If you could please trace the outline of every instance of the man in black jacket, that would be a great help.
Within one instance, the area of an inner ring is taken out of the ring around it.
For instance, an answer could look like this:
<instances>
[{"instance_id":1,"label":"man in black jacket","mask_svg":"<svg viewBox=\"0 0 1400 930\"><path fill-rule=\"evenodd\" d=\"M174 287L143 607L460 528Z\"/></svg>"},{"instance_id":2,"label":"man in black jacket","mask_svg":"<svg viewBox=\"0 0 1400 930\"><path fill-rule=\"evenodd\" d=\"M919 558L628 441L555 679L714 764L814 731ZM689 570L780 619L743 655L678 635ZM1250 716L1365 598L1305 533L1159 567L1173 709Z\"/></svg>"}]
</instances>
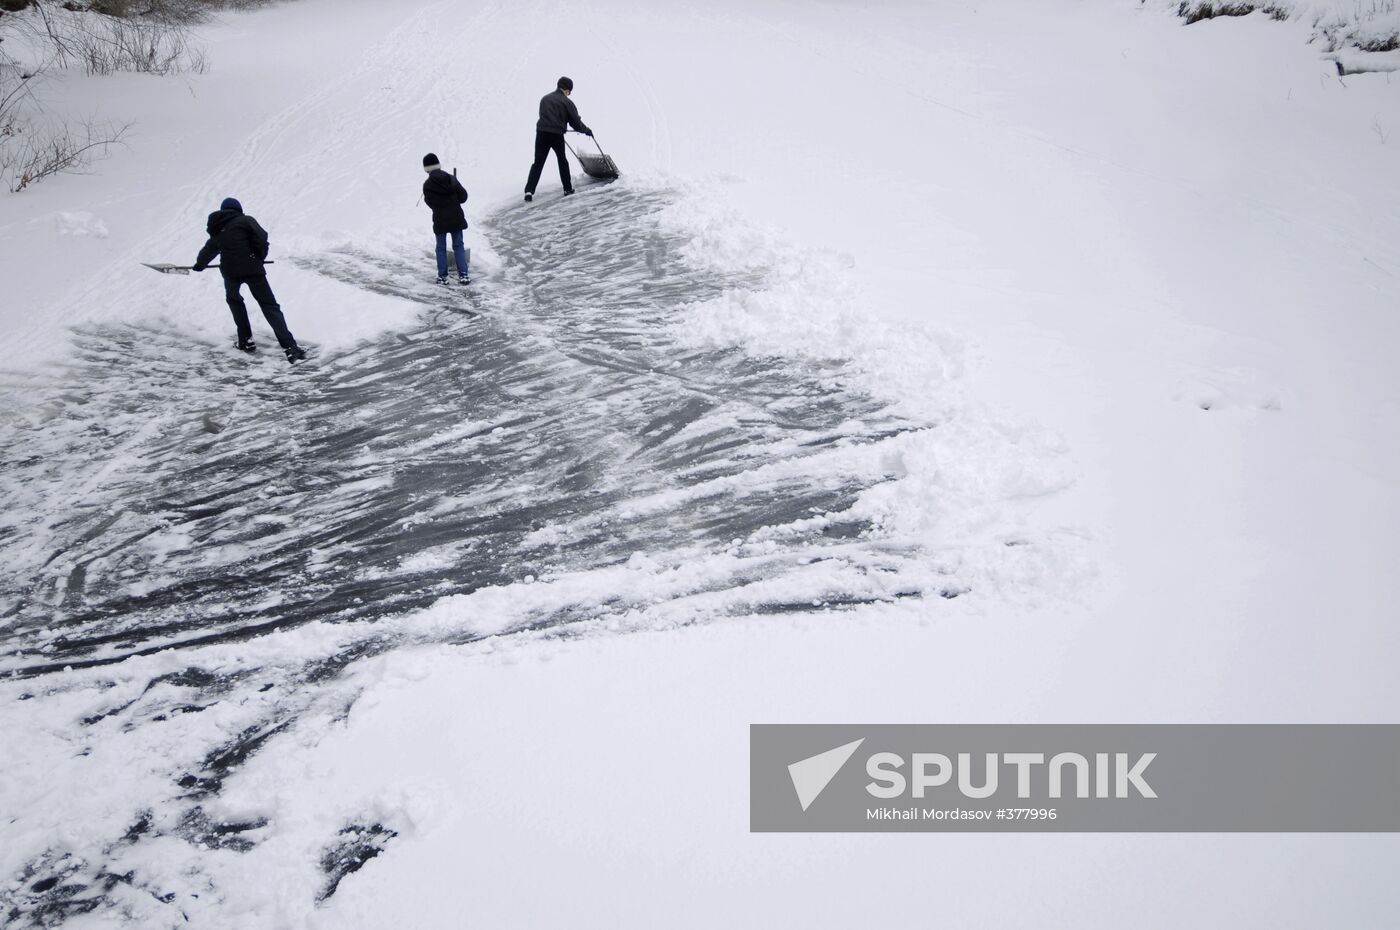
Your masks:
<instances>
[{"instance_id":1,"label":"man in black jacket","mask_svg":"<svg viewBox=\"0 0 1400 930\"><path fill-rule=\"evenodd\" d=\"M433 227L436 238L436 253L439 284L448 284L447 236L451 237L459 283L469 284L468 266L463 241L463 232L468 226L462 206L468 198L467 192L455 176L442 170L437 155L430 153L423 158L423 168L429 174L423 185L423 200L432 211Z\"/></svg>"},{"instance_id":2,"label":"man in black jacket","mask_svg":"<svg viewBox=\"0 0 1400 930\"><path fill-rule=\"evenodd\" d=\"M248 353L256 351L246 305L239 291L246 283L291 363L303 359L307 354L298 345L286 325L284 317L267 280L264 265L269 251L269 236L257 221L244 213L238 200L229 196L222 201L220 209L209 215L207 224L208 240L198 254L192 270L202 272L216 256L222 256L220 268L224 281L227 301L235 321L238 338L237 348Z\"/></svg>"},{"instance_id":3,"label":"man in black jacket","mask_svg":"<svg viewBox=\"0 0 1400 930\"><path fill-rule=\"evenodd\" d=\"M592 130L582 123L575 105L570 98L574 83L567 77L559 77L556 91L544 96L540 103L535 144L535 158L528 175L524 198L527 203L532 200L545 162L550 151L555 153L559 166L561 181L565 195L574 193L566 153L564 133L570 127L589 136L593 135Z\"/></svg>"}]
</instances>

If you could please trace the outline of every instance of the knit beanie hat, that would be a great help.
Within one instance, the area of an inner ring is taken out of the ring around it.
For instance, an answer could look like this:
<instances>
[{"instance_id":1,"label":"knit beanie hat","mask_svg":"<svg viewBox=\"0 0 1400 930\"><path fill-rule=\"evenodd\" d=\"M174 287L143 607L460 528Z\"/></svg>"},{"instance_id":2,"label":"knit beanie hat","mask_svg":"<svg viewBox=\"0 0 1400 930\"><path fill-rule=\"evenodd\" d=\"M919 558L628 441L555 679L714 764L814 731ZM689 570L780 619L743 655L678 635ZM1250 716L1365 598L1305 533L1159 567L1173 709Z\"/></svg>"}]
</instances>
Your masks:
<instances>
[{"instance_id":1,"label":"knit beanie hat","mask_svg":"<svg viewBox=\"0 0 1400 930\"><path fill-rule=\"evenodd\" d=\"M236 210L241 212L242 208L240 202L236 199L232 197L227 197L222 202L220 206L220 210Z\"/></svg>"},{"instance_id":2,"label":"knit beanie hat","mask_svg":"<svg viewBox=\"0 0 1400 930\"><path fill-rule=\"evenodd\" d=\"M423 166L425 171L430 172L440 168L439 158L434 154L430 153L423 157Z\"/></svg>"}]
</instances>

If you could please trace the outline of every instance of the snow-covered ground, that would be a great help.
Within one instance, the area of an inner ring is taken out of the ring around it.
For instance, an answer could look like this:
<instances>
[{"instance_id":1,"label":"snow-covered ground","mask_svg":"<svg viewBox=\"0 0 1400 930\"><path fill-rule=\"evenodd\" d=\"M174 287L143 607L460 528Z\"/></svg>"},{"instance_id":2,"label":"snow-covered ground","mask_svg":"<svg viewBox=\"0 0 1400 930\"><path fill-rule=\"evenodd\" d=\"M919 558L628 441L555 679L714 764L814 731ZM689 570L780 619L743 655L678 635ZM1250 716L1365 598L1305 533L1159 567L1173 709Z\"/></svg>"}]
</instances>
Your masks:
<instances>
[{"instance_id":1,"label":"snow-covered ground","mask_svg":"<svg viewBox=\"0 0 1400 930\"><path fill-rule=\"evenodd\" d=\"M278 927L955 925L1387 926L1400 908L1400 840L1388 835L770 835L748 833L748 724L759 722L1396 722L1400 524L1400 183L1400 83L1383 71L1339 76L1322 14L1382 38L1396 24L1393 4L1271 3L1296 15L1223 17L1184 26L1174 4L1070 0L871 4L717 0L707 4L300 0L227 17L204 30L211 70L178 78L68 76L49 90L55 107L137 121L129 143L91 169L0 198L0 309L8 333L0 433L0 675L0 918L16 925ZM157 276L138 263L193 259L207 213L233 195L272 232L275 290L312 360L303 368L237 355L217 278ZM549 166L536 204L520 204L537 100L561 73L623 178L562 201ZM472 291L435 292L419 164L433 150L471 190Z\"/></svg>"}]
</instances>

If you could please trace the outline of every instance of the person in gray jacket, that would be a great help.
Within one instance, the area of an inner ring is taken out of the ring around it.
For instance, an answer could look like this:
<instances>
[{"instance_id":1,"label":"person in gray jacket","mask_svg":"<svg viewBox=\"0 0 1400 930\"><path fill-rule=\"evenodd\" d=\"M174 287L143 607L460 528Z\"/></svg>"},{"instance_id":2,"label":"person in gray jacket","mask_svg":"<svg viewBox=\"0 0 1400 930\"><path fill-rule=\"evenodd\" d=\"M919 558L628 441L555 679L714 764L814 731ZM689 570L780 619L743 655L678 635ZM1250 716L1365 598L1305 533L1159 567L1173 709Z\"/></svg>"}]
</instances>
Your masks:
<instances>
[{"instance_id":1,"label":"person in gray jacket","mask_svg":"<svg viewBox=\"0 0 1400 930\"><path fill-rule=\"evenodd\" d=\"M581 120L576 106L570 98L573 87L573 81L566 76L558 78L556 90L541 99L537 124L534 161L530 169L526 183L524 200L528 202L532 200L548 154L553 151L557 159L565 196L574 193L564 139L564 134L569 127L590 136L594 134Z\"/></svg>"}]
</instances>

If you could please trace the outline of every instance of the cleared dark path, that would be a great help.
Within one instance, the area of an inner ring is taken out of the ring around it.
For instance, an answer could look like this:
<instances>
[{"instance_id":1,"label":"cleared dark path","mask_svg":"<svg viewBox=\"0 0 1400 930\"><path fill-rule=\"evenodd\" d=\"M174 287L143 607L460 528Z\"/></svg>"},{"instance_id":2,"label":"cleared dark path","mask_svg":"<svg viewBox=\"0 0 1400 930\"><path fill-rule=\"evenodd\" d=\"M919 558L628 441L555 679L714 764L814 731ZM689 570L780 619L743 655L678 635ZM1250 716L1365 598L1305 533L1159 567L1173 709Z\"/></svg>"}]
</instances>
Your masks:
<instances>
[{"instance_id":1,"label":"cleared dark path","mask_svg":"<svg viewBox=\"0 0 1400 930\"><path fill-rule=\"evenodd\" d=\"M169 791L132 810L130 830L99 849L48 848L32 861L0 913L18 926L56 926L73 914L110 906L113 887L136 888L155 914L178 896L156 880L109 864L141 842L174 835L186 840L193 872L206 851L254 849L268 823L224 823L204 812L230 773L289 730L353 662L424 638L403 633L395 619L454 594L618 566L638 556L692 569L669 592L694 602L693 616L812 610L900 598L958 594L919 556L844 513L863 490L887 478L859 449L922 424L907 421L850 384L842 361L801 362L681 345L674 329L690 304L732 289L762 290L761 274L729 275L686 262L681 241L655 219L672 195L614 185L498 214L491 228L505 267L466 290L436 287L425 254L335 253L296 259L307 270L422 305L418 326L291 369L273 353L252 360L225 346L194 345L136 326L81 332L76 362L24 393L40 402L0 423L0 674L38 706L64 667L111 675L132 695L93 712L75 726L132 729L236 703L237 737L206 748L198 763L171 763ZM236 675L206 669L201 647L247 641L315 621L347 625L348 636L313 660L246 662ZM606 614L655 608L656 593L619 586L600 596L533 612L493 634L569 635ZM393 838L389 827L363 822L326 837L324 893ZM135 683L115 663L172 648L189 663ZM479 638L459 631L440 634L444 643Z\"/></svg>"},{"instance_id":2,"label":"cleared dark path","mask_svg":"<svg viewBox=\"0 0 1400 930\"><path fill-rule=\"evenodd\" d=\"M341 253L302 259L306 268L424 305L422 327L292 371L273 356L250 360L229 351L190 348L137 327L84 333L81 359L41 423L7 428L3 454L3 671L24 675L121 659L134 653L245 637L315 619L368 619L425 606L444 596L559 570L607 565L641 552L712 546L816 516L839 513L878 475L845 475L819 455L831 445L868 442L915 426L887 413L878 401L843 387L841 364L814 365L676 347L667 326L686 303L711 297L726 287L763 285L688 267L650 218L667 196L617 187L498 216L499 248L510 264L504 277L447 293L429 282L421 257ZM785 540L792 552L865 530L838 520Z\"/></svg>"}]
</instances>

